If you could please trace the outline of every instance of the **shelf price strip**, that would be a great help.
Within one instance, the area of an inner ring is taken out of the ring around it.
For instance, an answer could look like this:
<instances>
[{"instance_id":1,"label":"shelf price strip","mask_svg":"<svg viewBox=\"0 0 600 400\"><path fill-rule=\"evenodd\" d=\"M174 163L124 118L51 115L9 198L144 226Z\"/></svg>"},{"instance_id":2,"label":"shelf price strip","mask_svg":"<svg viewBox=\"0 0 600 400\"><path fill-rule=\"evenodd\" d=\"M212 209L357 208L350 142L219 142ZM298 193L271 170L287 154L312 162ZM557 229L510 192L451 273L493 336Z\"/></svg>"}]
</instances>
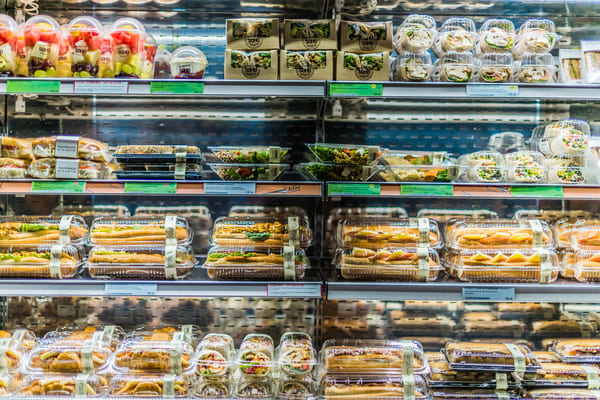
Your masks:
<instances>
[{"instance_id":1,"label":"shelf price strip","mask_svg":"<svg viewBox=\"0 0 600 400\"><path fill-rule=\"evenodd\" d=\"M558 187L550 186L514 186L510 188L510 192L512 197L529 197L552 198L564 198L563 188L559 186Z\"/></svg>"},{"instance_id":2,"label":"shelf price strip","mask_svg":"<svg viewBox=\"0 0 600 400\"><path fill-rule=\"evenodd\" d=\"M371 195L381 195L381 184L365 183L331 183L327 185L328 195L331 196L358 195L358 196Z\"/></svg>"},{"instance_id":3,"label":"shelf price strip","mask_svg":"<svg viewBox=\"0 0 600 400\"><path fill-rule=\"evenodd\" d=\"M204 94L204 83L198 82L164 82L158 81L156 82L151 82L150 86L150 90L151 94Z\"/></svg>"},{"instance_id":4,"label":"shelf price strip","mask_svg":"<svg viewBox=\"0 0 600 400\"><path fill-rule=\"evenodd\" d=\"M225 194L228 195L254 195L256 192L256 183L252 182L206 182L204 185L204 194L217 195Z\"/></svg>"},{"instance_id":5,"label":"shelf price strip","mask_svg":"<svg viewBox=\"0 0 600 400\"><path fill-rule=\"evenodd\" d=\"M7 80L7 93L60 93L60 89L61 85L60 81L46 80L39 79L41 80Z\"/></svg>"},{"instance_id":6,"label":"shelf price strip","mask_svg":"<svg viewBox=\"0 0 600 400\"><path fill-rule=\"evenodd\" d=\"M177 183L161 182L126 182L124 186L124 193L132 193L155 194L175 194L177 189Z\"/></svg>"},{"instance_id":7,"label":"shelf price strip","mask_svg":"<svg viewBox=\"0 0 600 400\"><path fill-rule=\"evenodd\" d=\"M515 301L515 287L462 287L462 296L463 300L478 301Z\"/></svg>"},{"instance_id":8,"label":"shelf price strip","mask_svg":"<svg viewBox=\"0 0 600 400\"><path fill-rule=\"evenodd\" d=\"M414 196L453 196L454 194L453 185L435 185L401 185L400 192L401 190L401 195Z\"/></svg>"},{"instance_id":9,"label":"shelf price strip","mask_svg":"<svg viewBox=\"0 0 600 400\"><path fill-rule=\"evenodd\" d=\"M34 193L85 193L86 184L85 182L73 181L33 181L31 187L31 192Z\"/></svg>"},{"instance_id":10,"label":"shelf price strip","mask_svg":"<svg viewBox=\"0 0 600 400\"><path fill-rule=\"evenodd\" d=\"M466 88L466 92L467 96L472 97L494 97L499 98L514 97L518 97L519 93L519 89L517 85L503 84L487 84L467 84Z\"/></svg>"},{"instance_id":11,"label":"shelf price strip","mask_svg":"<svg viewBox=\"0 0 600 400\"><path fill-rule=\"evenodd\" d=\"M383 95L383 84L367 83L330 83L329 90L331 96L360 96L373 97L377 96L379 97Z\"/></svg>"},{"instance_id":12,"label":"shelf price strip","mask_svg":"<svg viewBox=\"0 0 600 400\"><path fill-rule=\"evenodd\" d=\"M105 283L105 295L120 295L124 296L143 295L156 295L158 291L158 284L154 283L149 284L147 283Z\"/></svg>"}]
</instances>

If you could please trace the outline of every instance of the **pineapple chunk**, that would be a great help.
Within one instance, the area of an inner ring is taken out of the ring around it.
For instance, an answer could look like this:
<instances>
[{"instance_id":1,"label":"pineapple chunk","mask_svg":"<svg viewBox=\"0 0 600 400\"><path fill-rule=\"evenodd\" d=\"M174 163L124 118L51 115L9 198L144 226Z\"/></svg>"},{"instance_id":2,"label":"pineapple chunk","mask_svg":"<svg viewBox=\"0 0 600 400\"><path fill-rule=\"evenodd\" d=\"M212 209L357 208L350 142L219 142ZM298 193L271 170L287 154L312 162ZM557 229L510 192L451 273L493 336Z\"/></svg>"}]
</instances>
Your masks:
<instances>
[{"instance_id":1,"label":"pineapple chunk","mask_svg":"<svg viewBox=\"0 0 600 400\"><path fill-rule=\"evenodd\" d=\"M471 257L472 262L473 261L482 262L492 261L492 257L488 255L480 253L477 254Z\"/></svg>"},{"instance_id":2,"label":"pineapple chunk","mask_svg":"<svg viewBox=\"0 0 600 400\"><path fill-rule=\"evenodd\" d=\"M374 251L369 249L359 248L353 248L352 252L352 256L357 257L371 257L375 255L377 253Z\"/></svg>"},{"instance_id":3,"label":"pineapple chunk","mask_svg":"<svg viewBox=\"0 0 600 400\"><path fill-rule=\"evenodd\" d=\"M532 264L540 264L541 262L540 257L538 253L536 253L528 258L528 261Z\"/></svg>"},{"instance_id":4,"label":"pineapple chunk","mask_svg":"<svg viewBox=\"0 0 600 400\"><path fill-rule=\"evenodd\" d=\"M509 258L507 256L501 253L498 253L491 261L492 263L496 263L496 264L504 262Z\"/></svg>"},{"instance_id":5,"label":"pineapple chunk","mask_svg":"<svg viewBox=\"0 0 600 400\"><path fill-rule=\"evenodd\" d=\"M526 242L530 240L531 236L529 234L525 233L521 233L517 234L514 234L510 239L511 242L516 243Z\"/></svg>"},{"instance_id":6,"label":"pineapple chunk","mask_svg":"<svg viewBox=\"0 0 600 400\"><path fill-rule=\"evenodd\" d=\"M523 254L517 253L513 253L507 260L507 262L512 263L523 263L527 261L527 256L526 258Z\"/></svg>"}]
</instances>

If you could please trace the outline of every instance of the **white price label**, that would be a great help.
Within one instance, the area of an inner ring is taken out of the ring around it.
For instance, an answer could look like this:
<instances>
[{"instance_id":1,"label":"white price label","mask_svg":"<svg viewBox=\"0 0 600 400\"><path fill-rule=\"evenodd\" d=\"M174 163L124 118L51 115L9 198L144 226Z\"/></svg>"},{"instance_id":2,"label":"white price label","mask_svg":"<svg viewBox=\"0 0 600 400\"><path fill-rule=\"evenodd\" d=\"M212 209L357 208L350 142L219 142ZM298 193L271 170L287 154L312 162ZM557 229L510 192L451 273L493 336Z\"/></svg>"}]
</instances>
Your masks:
<instances>
[{"instance_id":1,"label":"white price label","mask_svg":"<svg viewBox=\"0 0 600 400\"><path fill-rule=\"evenodd\" d=\"M90 80L86 81L76 81L74 84L74 94L128 94L128 87L129 83L121 81L95 81Z\"/></svg>"},{"instance_id":2,"label":"white price label","mask_svg":"<svg viewBox=\"0 0 600 400\"><path fill-rule=\"evenodd\" d=\"M78 158L78 149L80 136L66 136L60 135L56 137L55 143L55 147L54 156L57 158Z\"/></svg>"},{"instance_id":3,"label":"white price label","mask_svg":"<svg viewBox=\"0 0 600 400\"><path fill-rule=\"evenodd\" d=\"M79 165L79 159L56 159L55 178L60 179L77 179L78 175Z\"/></svg>"},{"instance_id":4,"label":"white price label","mask_svg":"<svg viewBox=\"0 0 600 400\"><path fill-rule=\"evenodd\" d=\"M153 284L139 283L105 283L105 295L113 295L130 296L139 295L143 296L156 295L158 290L158 284L154 283Z\"/></svg>"},{"instance_id":5,"label":"white price label","mask_svg":"<svg viewBox=\"0 0 600 400\"><path fill-rule=\"evenodd\" d=\"M301 283L297 284L267 284L267 297L310 298L321 297L322 291L321 284L317 283Z\"/></svg>"},{"instance_id":6,"label":"white price label","mask_svg":"<svg viewBox=\"0 0 600 400\"><path fill-rule=\"evenodd\" d=\"M246 195L254 195L256 192L256 183L252 182L208 182L204 184L204 194L213 194Z\"/></svg>"},{"instance_id":7,"label":"white price label","mask_svg":"<svg viewBox=\"0 0 600 400\"><path fill-rule=\"evenodd\" d=\"M467 96L472 97L498 97L502 98L507 97L519 97L519 89L517 85L505 84L489 84L468 84L466 87Z\"/></svg>"}]
</instances>

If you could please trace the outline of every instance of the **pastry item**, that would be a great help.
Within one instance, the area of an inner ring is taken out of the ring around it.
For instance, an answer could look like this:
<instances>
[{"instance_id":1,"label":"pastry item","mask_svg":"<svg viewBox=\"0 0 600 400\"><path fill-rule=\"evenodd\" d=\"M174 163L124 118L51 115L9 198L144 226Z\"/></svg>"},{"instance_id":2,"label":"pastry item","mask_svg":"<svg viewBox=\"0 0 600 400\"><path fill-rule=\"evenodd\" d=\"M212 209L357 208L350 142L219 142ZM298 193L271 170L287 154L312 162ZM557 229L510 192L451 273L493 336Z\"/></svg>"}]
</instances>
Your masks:
<instances>
[{"instance_id":1,"label":"pastry item","mask_svg":"<svg viewBox=\"0 0 600 400\"><path fill-rule=\"evenodd\" d=\"M410 385L403 381L407 378L402 376L368 375L355 376L333 375L325 375L321 385L321 397L326 400L335 399L351 399L362 398L366 399L395 398L400 399L413 396L416 399L425 399L427 395L427 389L421 376L414 376L414 383Z\"/></svg>"},{"instance_id":2,"label":"pastry item","mask_svg":"<svg viewBox=\"0 0 600 400\"><path fill-rule=\"evenodd\" d=\"M347 218L339 223L337 239L339 246L349 248L356 247L377 250L383 248L410 246L429 243L431 247L435 248L439 246L441 242L438 228L435 222L425 218L415 219L383 218Z\"/></svg>"},{"instance_id":3,"label":"pastry item","mask_svg":"<svg viewBox=\"0 0 600 400\"><path fill-rule=\"evenodd\" d=\"M78 216L50 217L44 216L29 216L25 217L4 217L0 218L0 247L4 248L9 247L27 247L43 245L58 244L60 243L78 245L83 243L87 233L87 226L82 217Z\"/></svg>"},{"instance_id":4,"label":"pastry item","mask_svg":"<svg viewBox=\"0 0 600 400\"><path fill-rule=\"evenodd\" d=\"M293 245L295 244L302 248L308 247L312 239L312 233L306 219L291 216L289 217L269 217L261 218L239 217L221 217L215 221L212 239L214 245L221 246L232 246L281 247L288 244Z\"/></svg>"},{"instance_id":5,"label":"pastry item","mask_svg":"<svg viewBox=\"0 0 600 400\"><path fill-rule=\"evenodd\" d=\"M180 398L187 397L188 391L188 385L183 377L179 376L167 375L162 376L154 375L116 375L111 380L111 385L109 391L111 397L147 397Z\"/></svg>"},{"instance_id":6,"label":"pastry item","mask_svg":"<svg viewBox=\"0 0 600 400\"><path fill-rule=\"evenodd\" d=\"M188 371L192 365L192 360L193 350L190 344L180 340L175 339L170 341L164 340L128 340L123 342L115 354L114 361L114 365L119 371L130 370L135 370L147 372L166 373L171 373L178 374L184 371Z\"/></svg>"},{"instance_id":7,"label":"pastry item","mask_svg":"<svg viewBox=\"0 0 600 400\"><path fill-rule=\"evenodd\" d=\"M434 351L430 352L425 352L425 355L430 365L431 367L433 362L445 362L446 358L444 354L440 351ZM433 367L432 370L433 372Z\"/></svg>"},{"instance_id":8,"label":"pastry item","mask_svg":"<svg viewBox=\"0 0 600 400\"><path fill-rule=\"evenodd\" d=\"M520 359L524 362L522 364L525 369L540 369L536 361L531 352L526 346L514 344L492 344L468 342L448 343L445 350L449 362L452 368L459 368L473 366L481 367L482 366L494 366L504 370L514 370Z\"/></svg>"},{"instance_id":9,"label":"pastry item","mask_svg":"<svg viewBox=\"0 0 600 400\"><path fill-rule=\"evenodd\" d=\"M27 171L30 164L30 160L23 160L11 158L0 158L0 179L25 179L27 175Z\"/></svg>"},{"instance_id":10,"label":"pastry item","mask_svg":"<svg viewBox=\"0 0 600 400\"><path fill-rule=\"evenodd\" d=\"M90 229L90 244L98 246L122 246L139 245L188 244L191 240L191 232L187 223L184 218L172 216L167 216L163 218L157 217L104 218L99 218L95 219Z\"/></svg>"},{"instance_id":11,"label":"pastry item","mask_svg":"<svg viewBox=\"0 0 600 400\"><path fill-rule=\"evenodd\" d=\"M91 340L85 341L78 341L58 342L46 345L42 343L32 350L28 363L28 368L34 371L57 373L90 373L104 370L108 366L108 362L111 355L110 349L104 344L100 342Z\"/></svg>"},{"instance_id":12,"label":"pastry item","mask_svg":"<svg viewBox=\"0 0 600 400\"><path fill-rule=\"evenodd\" d=\"M93 397L101 395L108 386L108 381L105 377L98 375L75 375L36 374L26 376L20 384L19 395L25 397L51 396L64 397L86 396ZM83 391L78 393L78 390Z\"/></svg>"},{"instance_id":13,"label":"pastry item","mask_svg":"<svg viewBox=\"0 0 600 400\"><path fill-rule=\"evenodd\" d=\"M477 220L456 220L448 225L449 236L448 241L448 246L453 249L460 249L521 248L525 249L535 247L552 248L554 243L551 230L546 222L537 220L530 220L521 222L512 220L481 221Z\"/></svg>"},{"instance_id":14,"label":"pastry item","mask_svg":"<svg viewBox=\"0 0 600 400\"><path fill-rule=\"evenodd\" d=\"M108 162L110 158L108 154L108 145L93 139L80 137L76 139L77 146L73 156L69 156L68 158L78 158L84 160L100 162ZM56 156L55 150L56 148L56 142L62 140L63 137L59 136L54 136L50 137L46 137L36 138L32 140L31 144L35 158L66 157L62 155Z\"/></svg>"}]
</instances>

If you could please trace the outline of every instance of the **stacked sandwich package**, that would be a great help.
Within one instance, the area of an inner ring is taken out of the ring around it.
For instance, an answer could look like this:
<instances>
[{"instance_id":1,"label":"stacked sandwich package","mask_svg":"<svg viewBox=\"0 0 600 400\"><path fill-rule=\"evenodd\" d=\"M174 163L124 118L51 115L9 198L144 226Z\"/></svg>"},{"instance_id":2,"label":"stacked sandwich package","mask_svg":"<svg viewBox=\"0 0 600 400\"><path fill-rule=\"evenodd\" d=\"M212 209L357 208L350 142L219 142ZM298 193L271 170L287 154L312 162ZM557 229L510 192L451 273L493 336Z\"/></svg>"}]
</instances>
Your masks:
<instances>
[{"instance_id":1,"label":"stacked sandwich package","mask_svg":"<svg viewBox=\"0 0 600 400\"><path fill-rule=\"evenodd\" d=\"M341 21L339 29L339 38L340 50L337 55L336 72L336 80L342 81L346 80L355 81L384 81L389 80L390 55L393 51L392 41L393 33L392 22L367 22Z\"/></svg>"},{"instance_id":2,"label":"stacked sandwich package","mask_svg":"<svg viewBox=\"0 0 600 400\"><path fill-rule=\"evenodd\" d=\"M568 243L571 249L570 253L572 264L570 264L572 271L572 278L582 282L600 282L600 220L596 219L579 219L572 224L565 234L568 238Z\"/></svg>"},{"instance_id":3,"label":"stacked sandwich package","mask_svg":"<svg viewBox=\"0 0 600 400\"><path fill-rule=\"evenodd\" d=\"M258 181L272 181L278 179L280 175L290 168L290 164L284 163L291 149L289 147L271 146L210 146L209 148L214 154L219 159L220 163L208 163L208 165L221 179L237 181L245 180Z\"/></svg>"},{"instance_id":4,"label":"stacked sandwich package","mask_svg":"<svg viewBox=\"0 0 600 400\"><path fill-rule=\"evenodd\" d=\"M184 279L192 274L195 263L194 254L191 245L193 232L184 218L173 215L164 216L118 218L110 217L102 217L94 220L90 229L89 243L92 247L89 252L86 267L91 277L95 279L143 279L167 280Z\"/></svg>"},{"instance_id":5,"label":"stacked sandwich package","mask_svg":"<svg viewBox=\"0 0 600 400\"><path fill-rule=\"evenodd\" d=\"M127 145L119 147L113 155L114 160L117 162L117 169L115 175L117 179L170 179L182 180L201 179L203 176L201 164L203 159L199 148L195 146L179 145Z\"/></svg>"},{"instance_id":6,"label":"stacked sandwich package","mask_svg":"<svg viewBox=\"0 0 600 400\"><path fill-rule=\"evenodd\" d=\"M327 19L321 20L291 19L286 19L283 26L284 50L280 51L280 80L333 80L335 67L335 56L337 48L337 27L335 21Z\"/></svg>"}]
</instances>

